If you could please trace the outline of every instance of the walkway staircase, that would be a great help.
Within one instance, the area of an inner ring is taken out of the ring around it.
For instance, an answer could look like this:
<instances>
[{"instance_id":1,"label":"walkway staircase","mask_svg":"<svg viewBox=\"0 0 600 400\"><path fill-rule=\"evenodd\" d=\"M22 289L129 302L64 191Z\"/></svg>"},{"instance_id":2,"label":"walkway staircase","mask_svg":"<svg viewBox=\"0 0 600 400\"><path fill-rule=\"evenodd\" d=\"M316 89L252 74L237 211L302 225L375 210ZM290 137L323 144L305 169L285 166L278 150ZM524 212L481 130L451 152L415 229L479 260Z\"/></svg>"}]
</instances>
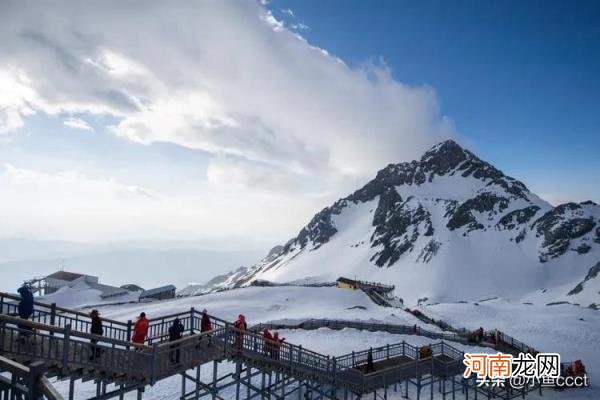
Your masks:
<instances>
[{"instance_id":1,"label":"walkway staircase","mask_svg":"<svg viewBox=\"0 0 600 400\"><path fill-rule=\"evenodd\" d=\"M200 333L201 314L195 309L150 320L149 335L146 346L131 343L132 324L103 318L105 337L88 334L92 321L86 313L37 302L32 322L9 315L15 313L18 297L0 292L0 356L28 366L43 360L47 377L93 380L105 384L113 383L124 388L142 388L174 375L181 374L200 365L213 361L229 360L264 372L292 378L299 382L309 381L334 393L341 388L359 396L409 379L446 378L463 374L463 352L443 342L431 345L432 356L421 360L419 348L403 342L365 350L338 357L330 357L290 343L283 343L277 346L252 330L238 331L231 323L211 316L213 328L211 332ZM168 342L168 329L176 317L186 326L188 335L178 341ZM375 372L363 373L369 352L376 366ZM102 350L99 358L93 357L95 348ZM179 362L172 362L175 353L180 353Z\"/></svg>"}]
</instances>

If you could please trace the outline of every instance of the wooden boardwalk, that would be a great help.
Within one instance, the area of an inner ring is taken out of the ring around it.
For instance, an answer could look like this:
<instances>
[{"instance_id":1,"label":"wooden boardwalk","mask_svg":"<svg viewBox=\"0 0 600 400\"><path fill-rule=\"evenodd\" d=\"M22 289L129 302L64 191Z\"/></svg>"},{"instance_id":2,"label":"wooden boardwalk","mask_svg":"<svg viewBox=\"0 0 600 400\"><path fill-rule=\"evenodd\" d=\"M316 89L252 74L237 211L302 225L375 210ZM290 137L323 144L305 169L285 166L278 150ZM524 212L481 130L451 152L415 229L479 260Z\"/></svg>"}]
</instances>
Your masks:
<instances>
[{"instance_id":1,"label":"wooden boardwalk","mask_svg":"<svg viewBox=\"0 0 600 400\"><path fill-rule=\"evenodd\" d=\"M336 357L325 355L285 342L277 346L252 330L240 331L227 321L212 316L213 331L200 333L201 314L193 309L187 311L150 320L150 331L147 345L135 345L128 340L131 336L131 322L125 323L104 318L105 336L87 334L91 322L88 314L41 303L36 304L35 322L8 315L14 310L16 298L0 293L0 356L26 364L43 360L48 376L66 377L134 387L142 387L175 375L181 375L206 363L227 360L246 367L249 371L253 368L264 374L273 374L298 382L311 382L312 387L329 387L333 394L342 389L358 395L412 379L447 379L464 373L463 352L444 342L430 345L431 357L419 358L420 349L405 342L367 349ZM179 318L186 328L186 336L174 342L167 341L168 329L174 318ZM367 373L365 367L370 352L376 371ZM100 357L94 357L96 347L100 352ZM98 341L95 345L90 344L91 339ZM216 387L211 389L214 399Z\"/></svg>"}]
</instances>

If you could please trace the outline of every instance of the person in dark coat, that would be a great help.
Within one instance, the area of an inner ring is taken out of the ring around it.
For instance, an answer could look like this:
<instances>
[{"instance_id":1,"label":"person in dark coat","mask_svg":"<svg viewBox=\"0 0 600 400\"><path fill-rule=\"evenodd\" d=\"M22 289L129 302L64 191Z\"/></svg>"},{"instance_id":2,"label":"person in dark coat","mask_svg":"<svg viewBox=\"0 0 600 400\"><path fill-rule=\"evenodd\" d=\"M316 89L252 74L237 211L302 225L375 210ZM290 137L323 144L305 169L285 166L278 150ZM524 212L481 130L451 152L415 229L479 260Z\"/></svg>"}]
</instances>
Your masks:
<instances>
[{"instance_id":1,"label":"person in dark coat","mask_svg":"<svg viewBox=\"0 0 600 400\"><path fill-rule=\"evenodd\" d=\"M20 318L28 320L33 315L34 309L34 301L33 294L27 286L23 286L17 290L20 295L21 299L18 305L18 314ZM28 335L32 333L33 328L29 326L23 325L18 325L18 328L21 329L23 334Z\"/></svg>"},{"instance_id":2,"label":"person in dark coat","mask_svg":"<svg viewBox=\"0 0 600 400\"><path fill-rule=\"evenodd\" d=\"M103 336L103 325L98 310L93 309L90 314L91 320L91 324L90 333L99 336ZM89 358L90 361L94 361L100 357L101 353L101 348L97 345L98 339L90 339L91 345L91 354Z\"/></svg>"},{"instance_id":3,"label":"person in dark coat","mask_svg":"<svg viewBox=\"0 0 600 400\"><path fill-rule=\"evenodd\" d=\"M181 339L185 328L178 318L175 318L169 330L169 341L175 341ZM170 347L178 349L171 351L170 355L170 359L172 363L180 363L180 350L178 345L174 345Z\"/></svg>"},{"instance_id":4,"label":"person in dark coat","mask_svg":"<svg viewBox=\"0 0 600 400\"><path fill-rule=\"evenodd\" d=\"M202 312L201 325L201 333L209 332L212 331L212 324L209 317L206 309L205 308Z\"/></svg>"},{"instance_id":5,"label":"person in dark coat","mask_svg":"<svg viewBox=\"0 0 600 400\"><path fill-rule=\"evenodd\" d=\"M370 348L367 355L367 362L366 369L366 373L370 373L375 372L375 368L373 360L372 350Z\"/></svg>"}]
</instances>

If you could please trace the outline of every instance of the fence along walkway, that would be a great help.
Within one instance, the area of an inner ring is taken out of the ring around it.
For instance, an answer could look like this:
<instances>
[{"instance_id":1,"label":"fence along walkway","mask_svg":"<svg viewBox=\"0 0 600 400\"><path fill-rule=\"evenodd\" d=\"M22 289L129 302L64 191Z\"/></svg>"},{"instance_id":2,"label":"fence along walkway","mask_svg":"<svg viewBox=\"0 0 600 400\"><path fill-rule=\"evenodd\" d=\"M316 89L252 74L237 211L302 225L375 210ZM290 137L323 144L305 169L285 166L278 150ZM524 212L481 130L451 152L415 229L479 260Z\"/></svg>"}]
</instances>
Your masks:
<instances>
[{"instance_id":1,"label":"fence along walkway","mask_svg":"<svg viewBox=\"0 0 600 400\"><path fill-rule=\"evenodd\" d=\"M89 316L85 313L36 302L35 322L27 321L8 315L0 315L0 354L27 363L37 360L44 360L50 376L63 376L129 385L146 385L214 360L240 361L255 368L284 374L299 380L309 380L337 387L345 387L356 393L363 393L404 379L439 374L450 376L460 374L464 369L461 352L445 343L432 344L432 357L419 359L419 349L404 342L352 353L341 357L329 357L289 343L283 343L273 352L274 345L252 331L239 331L229 322L211 316L214 330L208 333L199 333L201 314L193 309L187 312L151 319L148 346L141 346L120 339L125 335L130 338L131 324L104 318L106 335L101 337L85 333L91 323ZM174 342L165 341L169 325L177 316L186 327L190 335ZM370 350L374 361L383 367L370 374L363 373L358 367L366 362ZM15 306L8 301L18 299L13 296L0 293L0 302L3 312L11 312ZM97 346L103 351L99 358L94 358L90 339L98 340ZM171 363L171 355L176 351L180 352L180 363ZM25 340L22 334L33 328L33 332Z\"/></svg>"}]
</instances>

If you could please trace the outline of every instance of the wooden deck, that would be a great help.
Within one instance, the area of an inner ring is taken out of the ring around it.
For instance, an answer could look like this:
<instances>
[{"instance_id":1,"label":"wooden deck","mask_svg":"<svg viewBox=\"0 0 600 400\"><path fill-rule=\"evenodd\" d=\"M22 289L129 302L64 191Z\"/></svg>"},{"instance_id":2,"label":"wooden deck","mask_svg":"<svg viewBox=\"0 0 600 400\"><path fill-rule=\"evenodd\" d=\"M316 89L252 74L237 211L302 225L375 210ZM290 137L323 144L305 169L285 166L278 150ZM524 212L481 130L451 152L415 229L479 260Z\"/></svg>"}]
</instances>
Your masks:
<instances>
[{"instance_id":1,"label":"wooden deck","mask_svg":"<svg viewBox=\"0 0 600 400\"><path fill-rule=\"evenodd\" d=\"M130 337L131 323L107 320L104 338L86 333L90 326L89 316L80 312L37 303L35 317L39 322L25 321L15 317L0 314L0 352L2 356L27 364L42 359L46 364L49 376L66 377L127 385L146 385L186 371L208 362L226 360L238 362L267 373L276 373L301 381L309 381L335 388L346 388L355 393L363 393L411 378L458 375L463 371L462 352L443 342L431 345L433 356L428 359L418 359L419 349L404 342L368 349L337 357L330 357L290 343L282 343L274 353L272 344L253 331L239 331L228 322L211 316L214 329L211 333L199 333L201 314L193 309L187 312L161 317L150 321L150 335L147 346L136 345L121 338ZM185 324L187 336L173 343L166 340L168 329L174 318L178 318ZM371 351L375 365L375 372L367 373L362 369ZM97 340L101 354L99 358L92 357L91 339ZM24 340L19 326L34 329L34 333ZM10 311L12 306L0 296L3 311Z\"/></svg>"}]
</instances>

